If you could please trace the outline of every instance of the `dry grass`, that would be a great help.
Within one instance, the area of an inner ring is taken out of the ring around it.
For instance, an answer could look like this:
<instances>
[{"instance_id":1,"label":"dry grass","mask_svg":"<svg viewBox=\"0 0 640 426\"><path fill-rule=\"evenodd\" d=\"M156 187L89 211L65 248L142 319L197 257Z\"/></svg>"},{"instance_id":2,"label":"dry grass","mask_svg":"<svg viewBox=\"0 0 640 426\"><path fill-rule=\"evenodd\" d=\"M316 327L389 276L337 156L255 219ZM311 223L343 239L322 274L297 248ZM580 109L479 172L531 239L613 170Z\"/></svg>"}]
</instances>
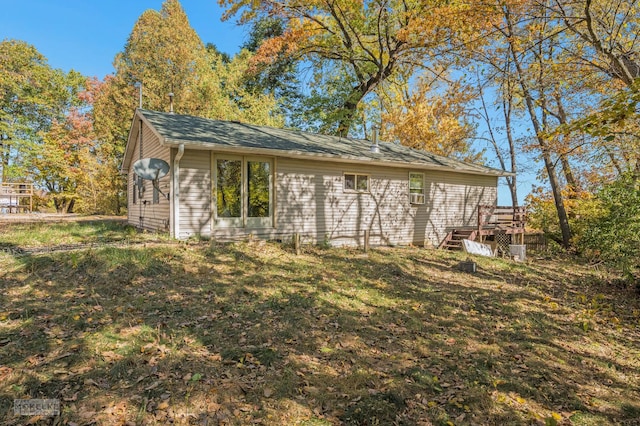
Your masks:
<instances>
[{"instance_id":1,"label":"dry grass","mask_svg":"<svg viewBox=\"0 0 640 426\"><path fill-rule=\"evenodd\" d=\"M306 248L299 257L287 246L259 242L228 244L157 242L151 244L20 255L0 252L0 416L6 424L139 424L390 425L603 424L640 425L640 305L637 293L617 286L607 274L569 259L535 259L523 265L500 259L478 258L478 273L470 274L456 270L462 254L419 249L375 249L367 255L355 250ZM13 415L13 400L25 398L60 398L63 412L59 418L30 419ZM99 231L78 231L76 242ZM16 243L20 237L6 233L0 239Z\"/></svg>"}]
</instances>

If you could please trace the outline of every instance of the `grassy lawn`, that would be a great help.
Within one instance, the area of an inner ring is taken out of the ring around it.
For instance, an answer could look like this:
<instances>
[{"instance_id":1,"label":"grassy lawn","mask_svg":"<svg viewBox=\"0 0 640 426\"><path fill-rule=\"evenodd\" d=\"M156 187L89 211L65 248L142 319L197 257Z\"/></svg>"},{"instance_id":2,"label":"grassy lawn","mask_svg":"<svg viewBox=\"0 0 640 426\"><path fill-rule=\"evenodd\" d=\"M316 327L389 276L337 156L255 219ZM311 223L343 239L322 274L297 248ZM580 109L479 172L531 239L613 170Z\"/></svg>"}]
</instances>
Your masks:
<instances>
[{"instance_id":1,"label":"grassy lawn","mask_svg":"<svg viewBox=\"0 0 640 426\"><path fill-rule=\"evenodd\" d=\"M525 264L499 259L477 258L478 272L471 274L456 269L465 254L413 248L375 249L366 254L356 250L307 248L297 257L287 245L259 242L224 244L156 240L151 244L125 244L147 239L118 224L86 223L3 228L0 238L0 418L7 424L26 424L30 418L13 416L13 399L54 398L61 400L61 419L31 419L37 424L101 424L376 425L566 425L640 424L640 295L620 285L605 272L569 259L531 259ZM6 247L59 245L63 240L68 244L122 241L123 245L86 247L78 250L34 253L1 250Z\"/></svg>"}]
</instances>

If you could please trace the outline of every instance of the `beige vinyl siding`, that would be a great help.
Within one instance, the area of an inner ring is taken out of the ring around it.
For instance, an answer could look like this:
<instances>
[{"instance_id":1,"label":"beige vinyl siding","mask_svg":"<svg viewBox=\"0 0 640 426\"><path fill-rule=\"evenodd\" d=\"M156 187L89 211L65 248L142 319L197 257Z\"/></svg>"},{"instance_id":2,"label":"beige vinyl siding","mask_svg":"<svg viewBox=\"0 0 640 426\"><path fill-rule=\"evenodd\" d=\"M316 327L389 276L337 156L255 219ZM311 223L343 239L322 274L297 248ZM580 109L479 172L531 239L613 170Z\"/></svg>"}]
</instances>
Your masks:
<instances>
[{"instance_id":1,"label":"beige vinyl siding","mask_svg":"<svg viewBox=\"0 0 640 426\"><path fill-rule=\"evenodd\" d=\"M317 242L326 240L335 245L362 245L365 230L369 231L371 245L420 244L438 245L448 230L454 227L477 225L477 204L495 204L497 197L497 178L464 174L342 164L322 163L279 158L277 179L278 197L277 207L278 231L284 234L298 232ZM425 173L425 205L411 205L409 201L409 171ZM370 192L353 192L344 190L344 172L369 175Z\"/></svg>"},{"instance_id":2,"label":"beige vinyl siding","mask_svg":"<svg viewBox=\"0 0 640 426\"><path fill-rule=\"evenodd\" d=\"M496 202L496 193L497 178L491 177L413 169L405 169L278 158L276 176L276 229L252 229L234 228L214 229L213 237L224 239L245 237L250 234L260 238L288 239L295 233L300 233L305 241L318 243L326 241L334 245L362 245L364 241L364 231L369 230L371 245L429 244L436 245L445 237L448 228L477 225L477 204L492 204ZM425 205L411 205L409 201L409 171L425 173ZM344 191L344 173L369 175L369 192Z\"/></svg>"},{"instance_id":3,"label":"beige vinyl siding","mask_svg":"<svg viewBox=\"0 0 640 426\"><path fill-rule=\"evenodd\" d=\"M214 228L210 234L214 238L223 240L253 237L287 240L295 233L300 233L304 241L310 243L328 242L333 245L364 245L364 230L369 230L371 245L439 244L449 230L456 227L477 225L477 204L495 204L497 197L497 177L457 173L345 164L277 158L275 174L275 226L266 228ZM211 225L211 182L209 164L206 156L187 151L181 163L181 194L192 185L185 185L185 163L191 166L190 181L201 182L200 187L191 188L189 206L181 209L181 237L195 234L206 235ZM424 173L426 204L413 205L409 202L409 171ZM369 176L369 192L344 191L344 173L355 173ZM181 203L185 202L181 195Z\"/></svg>"},{"instance_id":4,"label":"beige vinyl siding","mask_svg":"<svg viewBox=\"0 0 640 426\"><path fill-rule=\"evenodd\" d=\"M169 148L160 145L158 138L147 126L143 126L142 150L140 150L140 140L137 136L134 151L134 158L129 169L127 178L128 184L128 223L137 227L150 230L168 231L169 227L170 207L170 201L159 193L159 204L153 204L153 195L154 191L152 182L147 180L143 180L144 190L142 197L137 197L137 203L133 204L134 197L133 193L134 187L134 180L137 177L133 170L133 165L136 160L143 158L158 158L168 162L170 161L170 153ZM170 193L170 173L159 180L159 188L165 195Z\"/></svg>"},{"instance_id":5,"label":"beige vinyl siding","mask_svg":"<svg viewBox=\"0 0 640 426\"><path fill-rule=\"evenodd\" d=\"M438 245L445 237L447 232L457 227L466 226L477 226L478 205L493 204L497 203L497 178L492 176L484 176L454 173L425 171L425 191L427 199L422 213L418 207L419 228L425 229L426 240L434 245Z\"/></svg>"},{"instance_id":6,"label":"beige vinyl siding","mask_svg":"<svg viewBox=\"0 0 640 426\"><path fill-rule=\"evenodd\" d=\"M383 168L373 168L361 165L340 164L283 159L279 159L277 181L278 201L276 206L278 214L278 227L281 232L297 232L316 242L330 241L333 245L362 245L364 241L364 230L370 231L370 244L400 244L412 242L412 227L413 219L408 200L408 173L405 169ZM369 192L344 191L344 173L352 173L369 176Z\"/></svg>"},{"instance_id":7,"label":"beige vinyl siding","mask_svg":"<svg viewBox=\"0 0 640 426\"><path fill-rule=\"evenodd\" d=\"M179 238L187 238L191 236L198 236L209 237L211 232L211 155L209 151L186 150L180 162L180 189Z\"/></svg>"}]
</instances>

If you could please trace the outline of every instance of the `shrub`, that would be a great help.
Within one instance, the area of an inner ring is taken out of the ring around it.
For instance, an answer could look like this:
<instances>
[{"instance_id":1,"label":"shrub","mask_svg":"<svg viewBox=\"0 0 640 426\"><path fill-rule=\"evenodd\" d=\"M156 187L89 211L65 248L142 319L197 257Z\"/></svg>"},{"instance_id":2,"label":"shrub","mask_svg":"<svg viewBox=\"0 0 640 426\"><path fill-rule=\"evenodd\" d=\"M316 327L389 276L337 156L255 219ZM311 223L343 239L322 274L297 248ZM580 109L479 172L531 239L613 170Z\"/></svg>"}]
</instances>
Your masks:
<instances>
[{"instance_id":1,"label":"shrub","mask_svg":"<svg viewBox=\"0 0 640 426\"><path fill-rule=\"evenodd\" d=\"M584 231L578 241L578 246L588 256L594 259L599 259L621 270L627 278L635 279L640 267L640 180L638 175L629 173L619 177L616 181L606 185L599 191L596 197L600 207L599 213L586 222Z\"/></svg>"}]
</instances>

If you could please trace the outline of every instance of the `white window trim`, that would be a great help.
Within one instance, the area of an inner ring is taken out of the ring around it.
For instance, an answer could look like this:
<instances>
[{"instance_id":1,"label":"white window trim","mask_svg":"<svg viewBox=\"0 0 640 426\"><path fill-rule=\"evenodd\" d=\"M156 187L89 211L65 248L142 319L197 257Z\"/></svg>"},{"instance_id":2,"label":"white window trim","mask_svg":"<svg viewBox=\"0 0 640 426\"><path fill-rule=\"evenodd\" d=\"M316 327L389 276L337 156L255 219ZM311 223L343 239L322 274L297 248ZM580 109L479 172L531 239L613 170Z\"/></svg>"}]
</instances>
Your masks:
<instances>
[{"instance_id":1,"label":"white window trim","mask_svg":"<svg viewBox=\"0 0 640 426\"><path fill-rule=\"evenodd\" d=\"M275 159L271 157L229 155L212 153L211 172L213 179L211 187L211 205L213 216L213 226L221 228L266 228L274 226L275 210L275 171L274 169ZM218 182L217 173L217 159L236 161L241 161L241 217L233 218L218 217L217 202L217 186ZM269 179L270 191L270 208L269 217L261 218L254 218L248 217L248 206L246 200L248 192L248 185L247 164L252 161L257 162L269 162L271 171Z\"/></svg>"},{"instance_id":2,"label":"white window trim","mask_svg":"<svg viewBox=\"0 0 640 426\"><path fill-rule=\"evenodd\" d=\"M212 208L214 221L213 222L215 227L226 228L241 228L246 226L244 221L246 217L244 210L244 203L241 204L241 212L240 217L218 217L217 200L218 179L217 172L217 160L241 161L241 201L245 194L244 183L245 179L244 160L242 156L226 155L216 155L212 154L213 158L212 165L212 174L213 178L212 187L212 195L211 199L212 203Z\"/></svg>"},{"instance_id":3,"label":"white window trim","mask_svg":"<svg viewBox=\"0 0 640 426\"><path fill-rule=\"evenodd\" d=\"M343 191L346 193L370 193L371 185L371 176L370 174L350 172L343 172ZM355 183L356 189L347 189L345 186L346 180L345 175L354 175L355 179ZM357 184L358 178L363 176L367 178L367 189L365 190L357 189Z\"/></svg>"},{"instance_id":4,"label":"white window trim","mask_svg":"<svg viewBox=\"0 0 640 426\"><path fill-rule=\"evenodd\" d=\"M425 184L425 174L422 172L409 172L409 198L410 204L415 205L423 205L426 203ZM413 193L411 186L411 179L412 175L421 175L422 179L422 193Z\"/></svg>"}]
</instances>

